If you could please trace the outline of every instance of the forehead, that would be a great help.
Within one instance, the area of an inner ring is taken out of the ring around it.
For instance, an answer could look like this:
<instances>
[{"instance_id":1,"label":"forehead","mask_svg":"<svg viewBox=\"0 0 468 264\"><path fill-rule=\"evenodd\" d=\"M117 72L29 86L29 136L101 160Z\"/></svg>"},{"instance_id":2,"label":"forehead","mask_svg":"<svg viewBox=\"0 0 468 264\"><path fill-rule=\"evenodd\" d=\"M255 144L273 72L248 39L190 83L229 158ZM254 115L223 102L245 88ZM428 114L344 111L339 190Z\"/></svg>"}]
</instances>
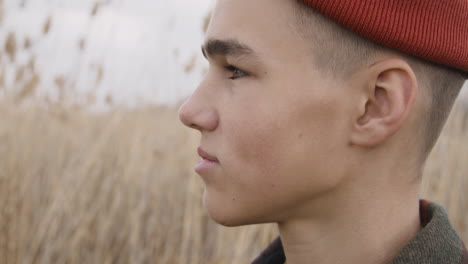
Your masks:
<instances>
[{"instance_id":1,"label":"forehead","mask_svg":"<svg viewBox=\"0 0 468 264\"><path fill-rule=\"evenodd\" d=\"M270 56L273 54L280 56L284 55L282 51L288 50L289 55L294 55L294 51L303 53L308 48L304 45L303 40L297 32L296 7L293 0L218 0L215 7L209 27L207 31L206 40L216 39L221 40L235 40L250 47L257 53L261 55Z\"/></svg>"}]
</instances>

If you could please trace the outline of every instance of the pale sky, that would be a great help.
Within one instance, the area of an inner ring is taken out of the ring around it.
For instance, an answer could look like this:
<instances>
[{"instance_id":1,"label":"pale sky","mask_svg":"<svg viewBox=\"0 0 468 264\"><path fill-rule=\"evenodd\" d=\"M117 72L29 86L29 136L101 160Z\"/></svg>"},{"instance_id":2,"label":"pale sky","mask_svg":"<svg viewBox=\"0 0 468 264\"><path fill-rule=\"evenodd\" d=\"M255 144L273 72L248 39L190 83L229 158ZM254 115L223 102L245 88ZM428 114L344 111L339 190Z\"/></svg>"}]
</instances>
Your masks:
<instances>
[{"instance_id":1,"label":"pale sky","mask_svg":"<svg viewBox=\"0 0 468 264\"><path fill-rule=\"evenodd\" d=\"M18 42L22 44L27 36L31 41L33 46L28 50L20 50L14 65L26 64L32 55L36 58L36 66L41 78L39 96L49 95L53 97L57 90L54 81L58 76L63 76L77 94L93 93L102 100L110 93L117 102L136 105L142 102L157 103L171 103L179 101L189 95L199 82L206 65L199 52L203 37L202 30L203 17L207 15L214 1L209 0L100 0L104 3L95 17L90 16L91 10L97 0L5 0L5 16L0 32L0 41L4 41L7 32L14 32ZM3 65L7 70L7 85L14 80L15 67L11 65ZM52 19L49 35L43 36L43 26L49 15ZM185 73L184 68L194 58L195 65L190 73ZM102 69L102 80L97 84L100 66ZM80 52L79 43L82 38L85 49ZM464 88L464 97L468 99L468 88Z\"/></svg>"},{"instance_id":2,"label":"pale sky","mask_svg":"<svg viewBox=\"0 0 468 264\"><path fill-rule=\"evenodd\" d=\"M16 65L25 64L33 53L36 58L36 65L41 77L41 93L51 95L56 90L54 80L59 76L63 76L71 83L75 83L75 90L81 93L93 92L102 99L108 94L112 94L115 100L136 103L142 100L146 102L174 102L185 97L194 89L200 78L204 63L198 51L203 39L202 29L203 18L209 12L212 0L108 0L109 4L104 4L95 17L89 16L96 0L5 0L6 14L1 32L0 41L4 40L7 32L13 31L21 44L27 36L33 44L31 50L18 52ZM48 16L52 17L50 31L45 37L42 33L44 24ZM194 71L188 74L183 69L196 56ZM103 70L102 81L96 86L97 69L102 66ZM79 43L82 38L86 48L80 52ZM13 72L6 81L13 81ZM13 71L11 64L8 68Z\"/></svg>"}]
</instances>

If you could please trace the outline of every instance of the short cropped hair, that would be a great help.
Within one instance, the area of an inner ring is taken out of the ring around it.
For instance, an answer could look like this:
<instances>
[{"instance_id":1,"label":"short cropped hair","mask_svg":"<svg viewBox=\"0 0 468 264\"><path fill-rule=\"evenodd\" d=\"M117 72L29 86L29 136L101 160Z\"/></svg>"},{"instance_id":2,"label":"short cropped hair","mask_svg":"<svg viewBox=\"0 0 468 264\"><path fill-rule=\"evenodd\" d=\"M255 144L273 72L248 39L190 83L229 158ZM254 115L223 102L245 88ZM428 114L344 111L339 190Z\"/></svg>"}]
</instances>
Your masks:
<instances>
[{"instance_id":1,"label":"short cropped hair","mask_svg":"<svg viewBox=\"0 0 468 264\"><path fill-rule=\"evenodd\" d=\"M346 79L377 55L383 53L395 55L405 60L414 71L422 94L426 98L420 131L415 135L422 135L422 145L421 154L424 161L435 144L447 119L456 98L463 85L465 79L460 71L417 58L408 54L386 47L364 38L338 24L302 2L296 0L297 6L296 11L296 31L307 40L311 40L311 47L314 52L314 62L323 73L338 78ZM313 32L309 28L314 28Z\"/></svg>"}]
</instances>

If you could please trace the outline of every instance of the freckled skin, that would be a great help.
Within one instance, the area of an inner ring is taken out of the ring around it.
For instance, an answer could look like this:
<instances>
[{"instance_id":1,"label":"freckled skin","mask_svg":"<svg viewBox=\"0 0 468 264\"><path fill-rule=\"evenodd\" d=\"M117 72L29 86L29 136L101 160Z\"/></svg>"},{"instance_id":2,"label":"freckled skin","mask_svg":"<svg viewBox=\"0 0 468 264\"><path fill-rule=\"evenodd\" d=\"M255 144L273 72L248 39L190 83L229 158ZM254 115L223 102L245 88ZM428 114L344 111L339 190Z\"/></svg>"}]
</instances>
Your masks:
<instances>
[{"instance_id":1,"label":"freckled skin","mask_svg":"<svg viewBox=\"0 0 468 264\"><path fill-rule=\"evenodd\" d=\"M348 141L343 135L350 129L349 121L345 117L351 106L348 99L354 96L351 91L345 91L341 82L322 75L314 64L310 49L310 44L297 36L284 21L293 20L293 5L287 1L279 1L274 5L267 4L267 0L254 1L240 0L219 0L216 5L206 39L235 39L252 48L263 63L261 67L252 67L246 62L234 66L251 73L247 76L230 81L223 72L223 59L209 58L210 68L195 92L180 109L181 121L190 126L196 125L201 132L201 145L204 150L216 156L220 163L218 167L202 175L205 184L204 203L213 219L225 225L238 225L282 221L293 215L308 214L306 209L316 197L338 188L349 162L347 149ZM258 16L258 10L262 10L262 16Z\"/></svg>"}]
</instances>

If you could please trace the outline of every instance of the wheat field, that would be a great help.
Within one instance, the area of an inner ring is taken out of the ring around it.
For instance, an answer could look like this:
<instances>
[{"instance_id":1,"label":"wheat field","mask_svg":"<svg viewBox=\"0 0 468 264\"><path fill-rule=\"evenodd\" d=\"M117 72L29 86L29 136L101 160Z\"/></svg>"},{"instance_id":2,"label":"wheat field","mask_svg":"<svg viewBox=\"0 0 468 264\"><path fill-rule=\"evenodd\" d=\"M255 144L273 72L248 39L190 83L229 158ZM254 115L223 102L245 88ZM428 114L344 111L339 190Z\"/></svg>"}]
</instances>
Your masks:
<instances>
[{"instance_id":1,"label":"wheat field","mask_svg":"<svg viewBox=\"0 0 468 264\"><path fill-rule=\"evenodd\" d=\"M4 102L0 107L0 263L157 263L166 264L247 263L276 236L275 226L268 225L233 228L220 227L210 221L202 207L203 184L193 171L198 134L186 129L179 123L175 107L146 107L136 110L116 108L104 113L93 113L77 107L64 107L58 104L20 106ZM457 229L468 239L468 143L466 118L457 107L427 165L422 192L422 196L436 201L444 205Z\"/></svg>"}]
</instances>

